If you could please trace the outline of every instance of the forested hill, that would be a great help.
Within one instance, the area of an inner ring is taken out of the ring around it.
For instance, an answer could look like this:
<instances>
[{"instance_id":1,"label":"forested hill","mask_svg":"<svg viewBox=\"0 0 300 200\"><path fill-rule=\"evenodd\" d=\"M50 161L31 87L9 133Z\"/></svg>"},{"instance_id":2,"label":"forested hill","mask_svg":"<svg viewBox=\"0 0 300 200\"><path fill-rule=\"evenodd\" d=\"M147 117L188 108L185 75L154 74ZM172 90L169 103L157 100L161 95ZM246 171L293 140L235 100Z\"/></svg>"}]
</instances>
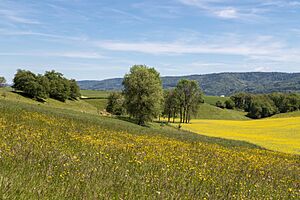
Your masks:
<instances>
[{"instance_id":1,"label":"forested hill","mask_svg":"<svg viewBox=\"0 0 300 200\"><path fill-rule=\"evenodd\" d=\"M242 91L252 93L260 93L283 92L300 92L300 73L290 73L268 72L246 72L244 73L219 73L200 75L178 76L172 76L162 77L163 83L164 88L170 88L175 87L178 81L183 78L198 81L201 88L206 95L229 95L238 92ZM122 78L116 78L114 79L110 79L99 81L79 81L78 83L81 89L104 90L122 90Z\"/></svg>"}]
</instances>

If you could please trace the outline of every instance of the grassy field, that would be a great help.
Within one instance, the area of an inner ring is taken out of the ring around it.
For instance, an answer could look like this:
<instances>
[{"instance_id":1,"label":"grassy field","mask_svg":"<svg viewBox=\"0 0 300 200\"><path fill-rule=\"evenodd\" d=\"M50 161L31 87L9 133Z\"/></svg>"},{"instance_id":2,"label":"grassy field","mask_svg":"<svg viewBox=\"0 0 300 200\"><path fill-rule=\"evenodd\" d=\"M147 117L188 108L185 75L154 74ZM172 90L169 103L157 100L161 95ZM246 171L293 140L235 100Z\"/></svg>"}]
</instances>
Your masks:
<instances>
[{"instance_id":1,"label":"grassy field","mask_svg":"<svg viewBox=\"0 0 300 200\"><path fill-rule=\"evenodd\" d=\"M300 165L299 156L264 150L245 142L206 137L197 134L186 132L181 132L167 126L163 127L156 125L149 128L140 127L131 123L111 118L106 118L79 112L4 100L0 100L0 199L180 199L184 198L197 199L299 199Z\"/></svg>"},{"instance_id":2,"label":"grassy field","mask_svg":"<svg viewBox=\"0 0 300 200\"><path fill-rule=\"evenodd\" d=\"M98 112L101 111L105 110L107 102L107 99L111 91L105 91L87 90L81 90L81 95L86 98L83 98L82 100L87 103L91 105L96 108Z\"/></svg>"},{"instance_id":3,"label":"grassy field","mask_svg":"<svg viewBox=\"0 0 300 200\"><path fill-rule=\"evenodd\" d=\"M205 103L200 105L198 113L196 118L199 119L214 119L233 120L248 120L250 119L245 116L247 114L244 112L233 110L226 109L222 109L212 105Z\"/></svg>"},{"instance_id":4,"label":"grassy field","mask_svg":"<svg viewBox=\"0 0 300 200\"><path fill-rule=\"evenodd\" d=\"M296 117L300 117L300 111L294 111L296 112L283 113L272 116L271 118L283 118Z\"/></svg>"},{"instance_id":5,"label":"grassy field","mask_svg":"<svg viewBox=\"0 0 300 200\"><path fill-rule=\"evenodd\" d=\"M290 153L300 154L300 117L293 117L289 118L268 119L258 120L241 121L219 120L193 120L191 124L187 124L183 125L183 129L199 133L205 135L209 136L225 138L230 139L241 140L253 143L265 148L272 150Z\"/></svg>"},{"instance_id":6,"label":"grassy field","mask_svg":"<svg viewBox=\"0 0 300 200\"><path fill-rule=\"evenodd\" d=\"M228 101L229 97L225 97L213 96L205 96L204 94L203 98L205 103L215 106L217 101L221 101L223 104L227 99Z\"/></svg>"},{"instance_id":7,"label":"grassy field","mask_svg":"<svg viewBox=\"0 0 300 200\"><path fill-rule=\"evenodd\" d=\"M104 98L104 99L108 98L109 94L112 92L110 91L105 91L89 90L81 90L80 92L82 96L90 98L100 98L98 99Z\"/></svg>"},{"instance_id":8,"label":"grassy field","mask_svg":"<svg viewBox=\"0 0 300 200\"><path fill-rule=\"evenodd\" d=\"M98 111L104 111L102 110L106 109L107 101L107 99L84 99L83 101L87 102L88 103L96 108L97 108Z\"/></svg>"},{"instance_id":9,"label":"grassy field","mask_svg":"<svg viewBox=\"0 0 300 200\"><path fill-rule=\"evenodd\" d=\"M23 96L19 94L12 92L12 88L0 88L0 99L2 99L17 102L21 102L40 106L44 107L48 107L64 109L72 110L82 112L97 114L97 108L94 107L94 106L87 102L81 100L75 101L71 101L67 100L65 103L52 99L48 98L45 103L42 103Z\"/></svg>"}]
</instances>

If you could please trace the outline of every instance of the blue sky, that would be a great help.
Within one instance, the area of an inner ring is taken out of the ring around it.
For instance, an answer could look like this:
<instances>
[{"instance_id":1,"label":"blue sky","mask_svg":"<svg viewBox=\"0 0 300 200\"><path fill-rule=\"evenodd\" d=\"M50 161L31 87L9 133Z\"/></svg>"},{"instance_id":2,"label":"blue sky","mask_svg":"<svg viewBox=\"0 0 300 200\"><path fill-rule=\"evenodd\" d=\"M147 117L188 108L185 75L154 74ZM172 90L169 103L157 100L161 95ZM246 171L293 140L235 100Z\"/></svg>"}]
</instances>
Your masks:
<instances>
[{"instance_id":1,"label":"blue sky","mask_svg":"<svg viewBox=\"0 0 300 200\"><path fill-rule=\"evenodd\" d=\"M300 1L294 0L148 0L48 0L39 1L33 0L0 0L0 74L11 80L17 69L27 69L39 73L49 70L54 69L63 73L69 78L84 79L102 79L116 77L122 77L133 64L144 64L155 67L162 75L179 75L234 71L273 71L300 72Z\"/></svg>"}]
</instances>

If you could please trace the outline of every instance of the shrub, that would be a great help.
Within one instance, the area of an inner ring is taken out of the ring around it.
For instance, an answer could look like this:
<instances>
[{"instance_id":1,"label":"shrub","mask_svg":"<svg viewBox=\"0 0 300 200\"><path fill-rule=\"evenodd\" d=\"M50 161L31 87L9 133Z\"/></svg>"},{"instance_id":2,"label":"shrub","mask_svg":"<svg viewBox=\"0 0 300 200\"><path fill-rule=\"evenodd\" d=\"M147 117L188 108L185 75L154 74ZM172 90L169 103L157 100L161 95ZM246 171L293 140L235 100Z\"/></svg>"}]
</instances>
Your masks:
<instances>
[{"instance_id":1,"label":"shrub","mask_svg":"<svg viewBox=\"0 0 300 200\"><path fill-rule=\"evenodd\" d=\"M233 109L235 105L233 101L230 99L228 100L226 100L225 103L225 108L229 109Z\"/></svg>"},{"instance_id":2,"label":"shrub","mask_svg":"<svg viewBox=\"0 0 300 200\"><path fill-rule=\"evenodd\" d=\"M123 115L125 113L124 102L124 98L121 93L114 92L110 94L108 98L108 102L107 104L106 111L112 114L117 115Z\"/></svg>"},{"instance_id":3,"label":"shrub","mask_svg":"<svg viewBox=\"0 0 300 200\"><path fill-rule=\"evenodd\" d=\"M225 108L224 104L220 101L217 101L216 103L216 107L218 107L224 109Z\"/></svg>"}]
</instances>

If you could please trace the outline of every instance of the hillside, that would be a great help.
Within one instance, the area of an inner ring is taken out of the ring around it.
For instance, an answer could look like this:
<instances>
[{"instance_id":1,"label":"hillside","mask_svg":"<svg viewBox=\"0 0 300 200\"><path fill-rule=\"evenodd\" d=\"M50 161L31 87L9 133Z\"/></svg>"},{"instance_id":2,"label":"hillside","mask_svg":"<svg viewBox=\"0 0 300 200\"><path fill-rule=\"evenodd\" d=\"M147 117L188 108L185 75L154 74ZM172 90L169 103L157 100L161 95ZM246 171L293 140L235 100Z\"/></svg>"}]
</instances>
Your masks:
<instances>
[{"instance_id":1,"label":"hillside","mask_svg":"<svg viewBox=\"0 0 300 200\"><path fill-rule=\"evenodd\" d=\"M48 107L64 109L72 110L87 113L96 114L102 111L106 108L107 98L110 92L108 91L99 91L85 90L81 91L82 95L88 97L77 101L66 101L66 103L61 102L50 98L44 103L39 102L23 96L19 94L12 92L11 88L0 88L0 99L37 105L44 107ZM245 117L245 113L243 112L218 108L214 106L216 100L224 100L227 98L223 98L217 97L209 96L204 98L206 103L200 105L199 112L196 119L214 119L237 120L246 120L250 118Z\"/></svg>"},{"instance_id":2,"label":"hillside","mask_svg":"<svg viewBox=\"0 0 300 200\"><path fill-rule=\"evenodd\" d=\"M45 101L47 102L42 103L29 98L23 96L17 93L14 93L11 88L0 88L0 99L7 100L15 102L19 102L36 105L43 107L50 107L55 108L64 109L82 112L96 114L97 110L94 106L89 103L82 100L73 101L67 100L65 103L49 98Z\"/></svg>"},{"instance_id":3,"label":"hillside","mask_svg":"<svg viewBox=\"0 0 300 200\"><path fill-rule=\"evenodd\" d=\"M282 92L300 92L300 73L290 73L268 72L247 72L243 73L220 73L200 75L181 76L175 77L167 76L169 77L162 77L163 84L164 88L171 88L175 86L180 79L184 78L197 81L204 92L207 95L217 96L224 95L228 96L234 93L239 92L261 93ZM117 78L115 79L110 79L99 81L78 81L79 86L83 89L98 90L122 90L122 78Z\"/></svg>"},{"instance_id":4,"label":"hillside","mask_svg":"<svg viewBox=\"0 0 300 200\"><path fill-rule=\"evenodd\" d=\"M295 111L293 112L283 113L277 114L271 117L272 118L285 118L296 117L300 117L300 111Z\"/></svg>"},{"instance_id":5,"label":"hillside","mask_svg":"<svg viewBox=\"0 0 300 200\"><path fill-rule=\"evenodd\" d=\"M0 150L1 154L0 165L0 198L7 199L108 199L112 197L119 199L181 199L187 196L191 199L259 199L263 196L267 199L297 199L299 195L299 156L268 151L245 142L202 136L197 134L179 131L172 128L156 126L145 128L117 119L101 117L95 115L14 101L0 100Z\"/></svg>"},{"instance_id":6,"label":"hillside","mask_svg":"<svg viewBox=\"0 0 300 200\"><path fill-rule=\"evenodd\" d=\"M204 104L200 104L198 113L196 119L205 119L224 120L249 120L249 118L245 116L247 113L239 111L226 109L222 109L212 105L205 103ZM194 119L191 119L192 123L193 123Z\"/></svg>"},{"instance_id":7,"label":"hillside","mask_svg":"<svg viewBox=\"0 0 300 200\"><path fill-rule=\"evenodd\" d=\"M203 97L202 97L205 103L215 106L217 101L219 101L223 103L224 104L227 99L228 101L229 97L212 96L203 95Z\"/></svg>"}]
</instances>

